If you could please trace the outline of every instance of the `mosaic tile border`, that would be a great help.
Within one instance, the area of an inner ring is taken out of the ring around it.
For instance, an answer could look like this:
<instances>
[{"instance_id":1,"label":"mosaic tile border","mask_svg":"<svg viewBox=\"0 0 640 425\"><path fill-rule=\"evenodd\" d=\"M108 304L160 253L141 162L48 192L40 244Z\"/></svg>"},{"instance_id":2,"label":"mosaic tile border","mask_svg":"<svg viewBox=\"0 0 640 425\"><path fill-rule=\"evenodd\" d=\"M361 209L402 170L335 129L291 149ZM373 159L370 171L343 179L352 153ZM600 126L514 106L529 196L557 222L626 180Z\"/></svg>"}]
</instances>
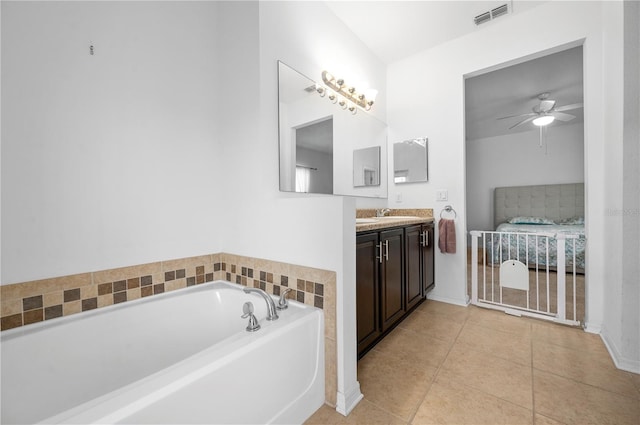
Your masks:
<instances>
[{"instance_id":1,"label":"mosaic tile border","mask_svg":"<svg viewBox=\"0 0 640 425\"><path fill-rule=\"evenodd\" d=\"M0 286L0 330L5 330L107 306L183 288L197 284L213 281L213 259L211 255L183 259L108 270Z\"/></svg>"},{"instance_id":2,"label":"mosaic tile border","mask_svg":"<svg viewBox=\"0 0 640 425\"><path fill-rule=\"evenodd\" d=\"M265 271L255 271L252 267L240 266L233 264L228 265L224 262L214 264L214 269L218 269L221 276L216 279L225 280L245 286L259 288L271 294L278 296L287 289L291 289L291 292L287 293L287 298L322 309L324 305L324 284L296 278L294 283L289 281L289 276L283 275L274 275L274 273Z\"/></svg>"},{"instance_id":3,"label":"mosaic tile border","mask_svg":"<svg viewBox=\"0 0 640 425\"><path fill-rule=\"evenodd\" d=\"M0 327L2 331L91 310L218 280L225 280L247 286L258 287L278 297L282 291L290 288L287 298L322 309L325 316L325 381L326 403L335 407L337 386L336 315L336 272L224 253L218 253L100 271L0 286Z\"/></svg>"}]
</instances>

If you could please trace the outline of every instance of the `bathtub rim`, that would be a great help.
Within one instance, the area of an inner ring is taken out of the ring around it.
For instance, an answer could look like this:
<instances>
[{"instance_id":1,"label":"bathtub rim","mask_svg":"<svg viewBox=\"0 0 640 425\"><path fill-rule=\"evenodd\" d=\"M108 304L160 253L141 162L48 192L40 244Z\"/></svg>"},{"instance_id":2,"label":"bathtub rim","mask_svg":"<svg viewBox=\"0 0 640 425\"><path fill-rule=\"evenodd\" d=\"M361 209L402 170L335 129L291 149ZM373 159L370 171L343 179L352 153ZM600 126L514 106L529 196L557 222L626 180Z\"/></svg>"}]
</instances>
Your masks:
<instances>
[{"instance_id":1,"label":"bathtub rim","mask_svg":"<svg viewBox=\"0 0 640 425\"><path fill-rule=\"evenodd\" d=\"M42 321L6 330L0 332L0 342L44 330L51 327L60 326L66 322L77 321L91 317L103 315L112 312L168 298L172 298L186 295L195 292L200 292L211 290L213 286L222 286L241 290L248 287L243 285L220 279L183 288L132 300L93 309ZM292 299L288 299L289 304L301 309L312 309L323 310L316 307L302 303ZM268 295L277 302L278 297L272 294ZM258 318L261 322L264 318Z\"/></svg>"}]
</instances>

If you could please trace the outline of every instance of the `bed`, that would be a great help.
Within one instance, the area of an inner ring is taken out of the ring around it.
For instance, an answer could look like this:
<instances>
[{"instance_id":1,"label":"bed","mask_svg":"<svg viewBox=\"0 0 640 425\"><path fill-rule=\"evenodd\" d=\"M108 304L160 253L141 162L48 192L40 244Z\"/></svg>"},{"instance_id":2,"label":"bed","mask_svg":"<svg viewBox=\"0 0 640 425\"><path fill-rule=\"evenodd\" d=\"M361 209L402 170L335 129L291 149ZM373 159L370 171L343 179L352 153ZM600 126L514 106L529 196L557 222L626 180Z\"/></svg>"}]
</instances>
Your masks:
<instances>
[{"instance_id":1,"label":"bed","mask_svg":"<svg viewBox=\"0 0 640 425\"><path fill-rule=\"evenodd\" d=\"M493 265L498 265L509 259L517 259L531 268L542 267L557 268L557 238L543 236L561 234L566 236L566 270L572 271L575 264L576 272L584 273L585 263L584 188L584 183L547 185L503 187L494 188L494 224L496 233L487 234L484 243L487 250L487 261Z\"/></svg>"}]
</instances>

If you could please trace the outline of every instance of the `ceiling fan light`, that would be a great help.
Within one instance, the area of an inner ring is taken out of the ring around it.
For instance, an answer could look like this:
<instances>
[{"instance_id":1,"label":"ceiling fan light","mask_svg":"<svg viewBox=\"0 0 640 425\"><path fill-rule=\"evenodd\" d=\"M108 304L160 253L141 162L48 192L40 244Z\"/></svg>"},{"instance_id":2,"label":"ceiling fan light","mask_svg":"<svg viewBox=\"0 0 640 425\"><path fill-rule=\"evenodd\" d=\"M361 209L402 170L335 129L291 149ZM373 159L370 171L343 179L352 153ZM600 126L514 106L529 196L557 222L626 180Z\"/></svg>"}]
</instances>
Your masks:
<instances>
[{"instance_id":1,"label":"ceiling fan light","mask_svg":"<svg viewBox=\"0 0 640 425\"><path fill-rule=\"evenodd\" d=\"M532 121L533 124L537 126L544 126L548 125L553 122L555 118L551 115L545 115L538 117Z\"/></svg>"}]
</instances>

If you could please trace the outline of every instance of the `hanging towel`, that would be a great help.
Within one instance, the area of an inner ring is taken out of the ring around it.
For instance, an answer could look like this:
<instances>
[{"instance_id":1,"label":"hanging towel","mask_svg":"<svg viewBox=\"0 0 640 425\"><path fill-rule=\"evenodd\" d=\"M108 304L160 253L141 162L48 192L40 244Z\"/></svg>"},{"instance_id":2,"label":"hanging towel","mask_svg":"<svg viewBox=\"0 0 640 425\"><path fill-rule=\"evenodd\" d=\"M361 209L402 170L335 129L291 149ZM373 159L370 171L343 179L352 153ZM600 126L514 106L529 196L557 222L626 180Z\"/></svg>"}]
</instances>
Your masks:
<instances>
[{"instance_id":1,"label":"hanging towel","mask_svg":"<svg viewBox=\"0 0 640 425\"><path fill-rule=\"evenodd\" d=\"M438 225L439 223L439 239L438 243L441 253L449 253L451 254L456 253L456 242L455 221L452 219L440 219Z\"/></svg>"}]
</instances>

